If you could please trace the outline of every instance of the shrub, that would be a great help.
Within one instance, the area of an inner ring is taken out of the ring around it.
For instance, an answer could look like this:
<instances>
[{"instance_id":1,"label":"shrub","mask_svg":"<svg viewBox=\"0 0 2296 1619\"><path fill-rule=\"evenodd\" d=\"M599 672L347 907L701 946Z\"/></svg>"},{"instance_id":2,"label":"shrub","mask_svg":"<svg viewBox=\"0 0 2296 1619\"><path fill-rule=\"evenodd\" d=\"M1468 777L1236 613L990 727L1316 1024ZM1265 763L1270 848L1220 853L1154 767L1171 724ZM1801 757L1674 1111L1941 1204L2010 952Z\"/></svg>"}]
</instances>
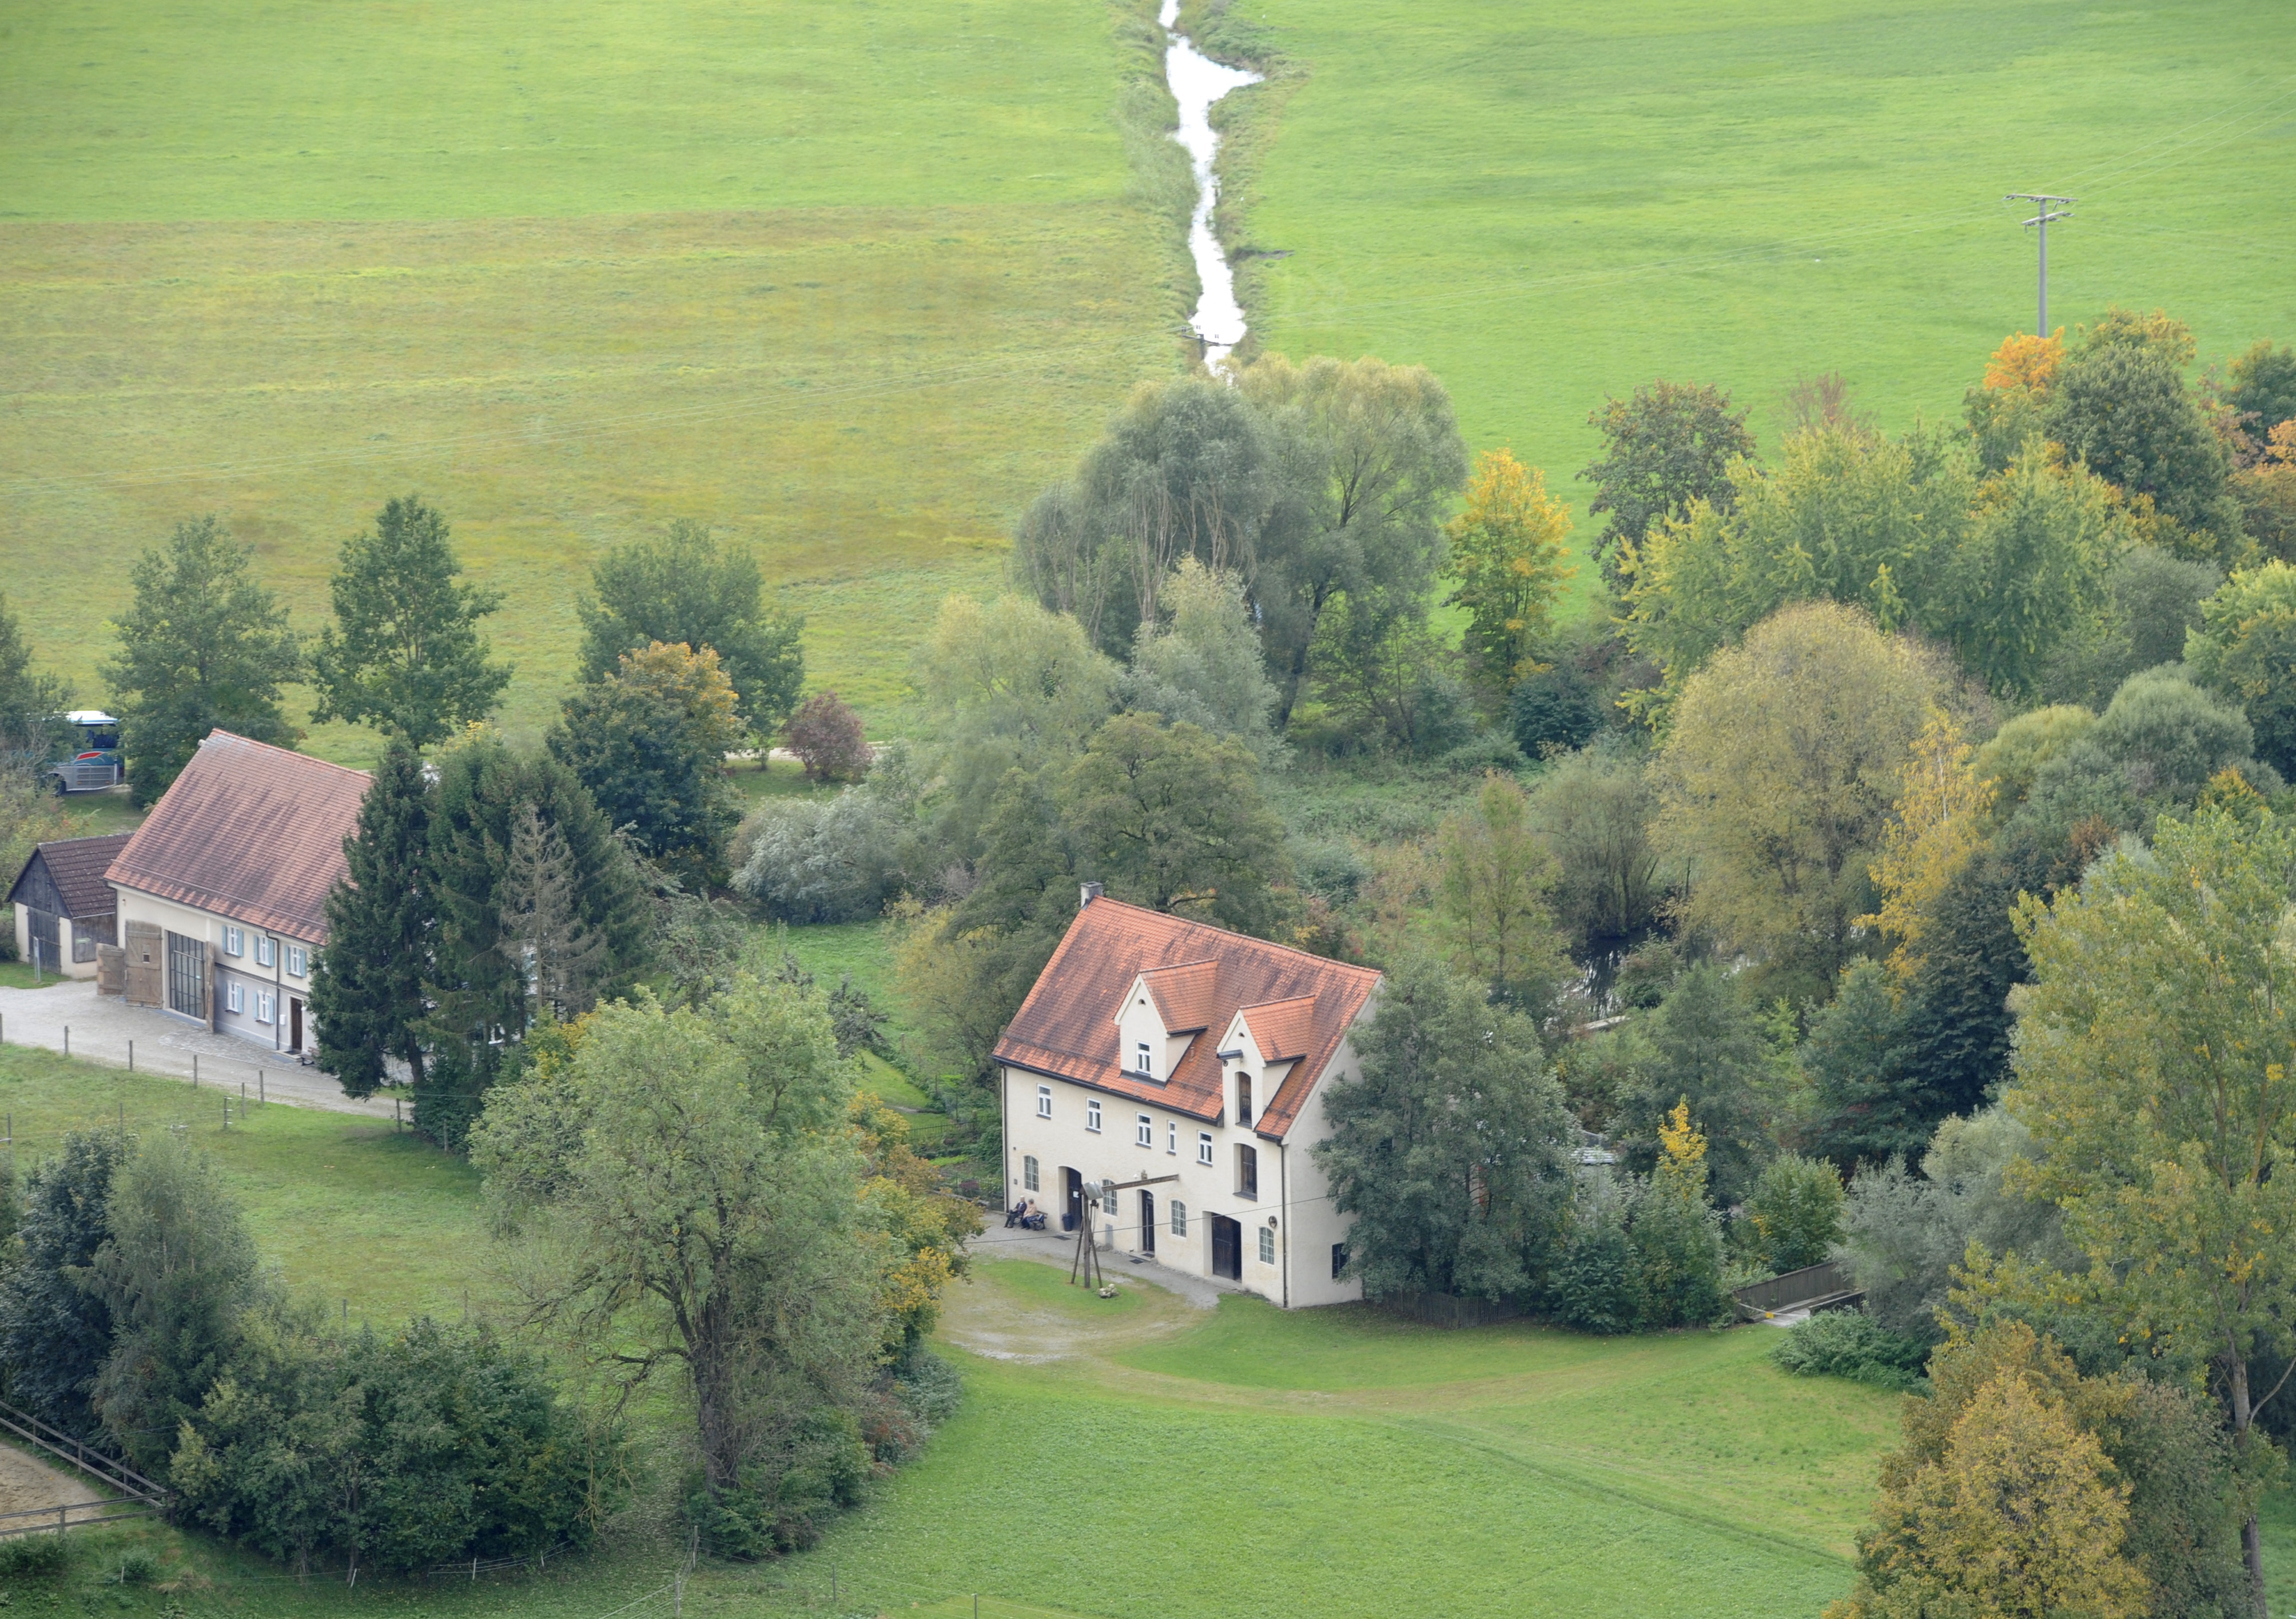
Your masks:
<instances>
[{"instance_id":1,"label":"shrub","mask_svg":"<svg viewBox=\"0 0 2296 1619\"><path fill-rule=\"evenodd\" d=\"M743 1468L737 1485L711 1492L697 1478L688 1493L685 1509L705 1549L735 1560L754 1561L811 1546L819 1537L821 1518L832 1509L858 1503L871 1473L871 1456L854 1414L824 1404L791 1419L787 1432L764 1445L761 1454Z\"/></svg>"},{"instance_id":2,"label":"shrub","mask_svg":"<svg viewBox=\"0 0 2296 1619\"><path fill-rule=\"evenodd\" d=\"M760 812L749 836L750 856L734 879L735 887L759 899L775 919L802 924L857 920L874 917L905 882L898 846L905 830L865 787L848 789L828 802L790 800Z\"/></svg>"},{"instance_id":3,"label":"shrub","mask_svg":"<svg viewBox=\"0 0 2296 1619\"><path fill-rule=\"evenodd\" d=\"M1884 1388L1909 1390L1916 1386L1927 1350L1920 1342L1889 1329L1859 1311L1833 1311L1816 1314L1788 1330L1771 1353L1775 1363L1798 1376L1834 1376Z\"/></svg>"},{"instance_id":4,"label":"shrub","mask_svg":"<svg viewBox=\"0 0 2296 1619\"><path fill-rule=\"evenodd\" d=\"M59 1575L67 1571L72 1559L72 1544L63 1533L40 1533L0 1541L0 1578L43 1578Z\"/></svg>"},{"instance_id":5,"label":"shrub","mask_svg":"<svg viewBox=\"0 0 2296 1619\"><path fill-rule=\"evenodd\" d=\"M1787 1154L1764 1167L1746 1208L1769 1263L1780 1273L1823 1263L1841 1236L1845 1198L1839 1176L1832 1165Z\"/></svg>"},{"instance_id":6,"label":"shrub","mask_svg":"<svg viewBox=\"0 0 2296 1619\"><path fill-rule=\"evenodd\" d=\"M121 1553L111 1574L111 1582L125 1586L152 1584L160 1576L160 1566L156 1555L144 1548L130 1548Z\"/></svg>"},{"instance_id":7,"label":"shrub","mask_svg":"<svg viewBox=\"0 0 2296 1619\"><path fill-rule=\"evenodd\" d=\"M859 716L832 691L822 691L807 699L791 717L783 736L786 746L801 761L808 776L816 781L858 781L867 774L873 757Z\"/></svg>"},{"instance_id":8,"label":"shrub","mask_svg":"<svg viewBox=\"0 0 2296 1619\"><path fill-rule=\"evenodd\" d=\"M1583 1182L1574 1207L1570 1231L1556 1263L1551 1286L1553 1316L1560 1325L1599 1336L1632 1332L1640 1317L1643 1280L1639 1255L1628 1233L1627 1220L1633 1198L1633 1187L1605 1176Z\"/></svg>"},{"instance_id":9,"label":"shrub","mask_svg":"<svg viewBox=\"0 0 2296 1619\"><path fill-rule=\"evenodd\" d=\"M1515 686L1509 703L1509 723L1514 739L1524 755L1536 759L1550 752L1568 752L1584 746L1603 727L1605 717L1602 690L1573 662L1560 661L1551 667L1526 677Z\"/></svg>"}]
</instances>

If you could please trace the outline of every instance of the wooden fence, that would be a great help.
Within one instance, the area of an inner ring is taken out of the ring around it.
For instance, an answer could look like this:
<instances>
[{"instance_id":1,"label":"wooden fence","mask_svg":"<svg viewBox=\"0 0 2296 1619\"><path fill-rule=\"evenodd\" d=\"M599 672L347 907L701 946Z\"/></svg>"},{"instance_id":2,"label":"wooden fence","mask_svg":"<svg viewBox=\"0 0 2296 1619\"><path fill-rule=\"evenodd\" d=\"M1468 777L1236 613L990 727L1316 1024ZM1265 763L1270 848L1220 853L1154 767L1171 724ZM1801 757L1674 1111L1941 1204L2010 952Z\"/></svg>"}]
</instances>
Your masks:
<instances>
[{"instance_id":1,"label":"wooden fence","mask_svg":"<svg viewBox=\"0 0 2296 1619\"><path fill-rule=\"evenodd\" d=\"M19 1409L0 1402L0 1426L118 1493L122 1498L0 1514L0 1538L41 1532L61 1532L67 1528L143 1516L165 1509L168 1498L167 1489L115 1458Z\"/></svg>"}]
</instances>

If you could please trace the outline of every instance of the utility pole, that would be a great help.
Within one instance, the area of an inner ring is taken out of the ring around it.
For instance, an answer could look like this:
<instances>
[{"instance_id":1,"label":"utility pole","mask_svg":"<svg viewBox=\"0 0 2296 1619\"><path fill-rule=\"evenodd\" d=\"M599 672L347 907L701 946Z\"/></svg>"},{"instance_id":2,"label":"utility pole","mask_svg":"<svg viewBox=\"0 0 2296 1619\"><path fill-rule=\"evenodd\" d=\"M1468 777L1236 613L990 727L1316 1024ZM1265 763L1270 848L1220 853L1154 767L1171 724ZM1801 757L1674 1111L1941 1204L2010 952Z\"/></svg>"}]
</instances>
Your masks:
<instances>
[{"instance_id":1,"label":"utility pole","mask_svg":"<svg viewBox=\"0 0 2296 1619\"><path fill-rule=\"evenodd\" d=\"M2022 222L2026 227L2038 229L2038 282L2037 336L2046 339L2049 334L2047 316L2047 284L2046 231L2049 222L2071 217L2070 206L2062 209L2053 209L2053 204L2072 204L2075 198L2036 193L2011 193L2004 198L2005 201L2022 200L2033 203L2038 210L2036 216Z\"/></svg>"}]
</instances>

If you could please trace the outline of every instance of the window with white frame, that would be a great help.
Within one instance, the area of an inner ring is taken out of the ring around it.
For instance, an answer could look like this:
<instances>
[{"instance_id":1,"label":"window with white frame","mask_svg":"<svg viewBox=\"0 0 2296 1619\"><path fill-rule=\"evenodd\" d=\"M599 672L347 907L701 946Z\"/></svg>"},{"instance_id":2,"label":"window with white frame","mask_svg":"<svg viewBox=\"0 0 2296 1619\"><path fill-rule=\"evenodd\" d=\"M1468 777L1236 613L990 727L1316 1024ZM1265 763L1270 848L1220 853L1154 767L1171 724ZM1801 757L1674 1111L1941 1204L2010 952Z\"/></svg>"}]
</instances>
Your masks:
<instances>
[{"instance_id":1,"label":"window with white frame","mask_svg":"<svg viewBox=\"0 0 2296 1619\"><path fill-rule=\"evenodd\" d=\"M1089 1132L1099 1132L1103 1127L1103 1107L1098 1099L1088 1100L1086 1110L1086 1127Z\"/></svg>"},{"instance_id":2,"label":"window with white frame","mask_svg":"<svg viewBox=\"0 0 2296 1619\"><path fill-rule=\"evenodd\" d=\"M1197 1162L1203 1165L1211 1165L1214 1162L1212 1135L1207 1132L1200 1132L1197 1140Z\"/></svg>"},{"instance_id":3,"label":"window with white frame","mask_svg":"<svg viewBox=\"0 0 2296 1619\"><path fill-rule=\"evenodd\" d=\"M227 985L226 999L227 1009L231 1012L236 1014L244 1011L242 985L236 982L232 982Z\"/></svg>"},{"instance_id":4,"label":"window with white frame","mask_svg":"<svg viewBox=\"0 0 2296 1619\"><path fill-rule=\"evenodd\" d=\"M243 930L238 927L226 926L223 930L223 948L225 953L235 957L244 955L244 938Z\"/></svg>"},{"instance_id":5,"label":"window with white frame","mask_svg":"<svg viewBox=\"0 0 2296 1619\"><path fill-rule=\"evenodd\" d=\"M1113 1214L1118 1212L1119 1196L1114 1180L1104 1180L1101 1186L1101 1201L1103 1213Z\"/></svg>"},{"instance_id":6,"label":"window with white frame","mask_svg":"<svg viewBox=\"0 0 2296 1619\"><path fill-rule=\"evenodd\" d=\"M258 1023L270 1024L275 1021L274 1010L274 996L270 992L258 991L255 996L255 1018Z\"/></svg>"},{"instance_id":7,"label":"window with white frame","mask_svg":"<svg viewBox=\"0 0 2296 1619\"><path fill-rule=\"evenodd\" d=\"M1141 1147L1152 1149L1153 1140L1153 1129L1152 1119L1150 1115L1143 1113L1136 1116L1136 1144Z\"/></svg>"},{"instance_id":8,"label":"window with white frame","mask_svg":"<svg viewBox=\"0 0 2296 1619\"><path fill-rule=\"evenodd\" d=\"M1036 1191L1040 1190L1040 1169L1038 1157L1028 1154L1023 1160L1023 1186L1026 1190Z\"/></svg>"},{"instance_id":9,"label":"window with white frame","mask_svg":"<svg viewBox=\"0 0 2296 1619\"><path fill-rule=\"evenodd\" d=\"M1037 1116L1048 1119L1053 1116L1053 1096L1050 1085L1039 1084L1037 1089Z\"/></svg>"},{"instance_id":10,"label":"window with white frame","mask_svg":"<svg viewBox=\"0 0 2296 1619\"><path fill-rule=\"evenodd\" d=\"M286 959L286 970L291 976L308 977L308 950L300 944L291 944L287 947Z\"/></svg>"},{"instance_id":11,"label":"window with white frame","mask_svg":"<svg viewBox=\"0 0 2296 1619\"><path fill-rule=\"evenodd\" d=\"M258 934L255 941L255 960L258 966L268 968L274 964L276 941Z\"/></svg>"},{"instance_id":12,"label":"window with white frame","mask_svg":"<svg viewBox=\"0 0 2296 1619\"><path fill-rule=\"evenodd\" d=\"M1167 1150L1168 1154L1176 1155L1177 1149L1177 1125L1176 1121L1168 1121L1168 1139Z\"/></svg>"},{"instance_id":13,"label":"window with white frame","mask_svg":"<svg viewBox=\"0 0 2296 1619\"><path fill-rule=\"evenodd\" d=\"M1275 1231L1264 1224L1259 1231L1259 1258L1260 1263L1270 1264L1275 1263Z\"/></svg>"},{"instance_id":14,"label":"window with white frame","mask_svg":"<svg viewBox=\"0 0 2296 1619\"><path fill-rule=\"evenodd\" d=\"M1136 1046L1136 1064L1135 1072L1144 1076L1153 1076L1152 1047L1148 1042L1138 1042Z\"/></svg>"},{"instance_id":15,"label":"window with white frame","mask_svg":"<svg viewBox=\"0 0 2296 1619\"><path fill-rule=\"evenodd\" d=\"M1188 1235L1188 1212L1185 1202L1174 1201L1169 1204L1170 1216L1170 1230L1174 1236L1183 1238Z\"/></svg>"}]
</instances>

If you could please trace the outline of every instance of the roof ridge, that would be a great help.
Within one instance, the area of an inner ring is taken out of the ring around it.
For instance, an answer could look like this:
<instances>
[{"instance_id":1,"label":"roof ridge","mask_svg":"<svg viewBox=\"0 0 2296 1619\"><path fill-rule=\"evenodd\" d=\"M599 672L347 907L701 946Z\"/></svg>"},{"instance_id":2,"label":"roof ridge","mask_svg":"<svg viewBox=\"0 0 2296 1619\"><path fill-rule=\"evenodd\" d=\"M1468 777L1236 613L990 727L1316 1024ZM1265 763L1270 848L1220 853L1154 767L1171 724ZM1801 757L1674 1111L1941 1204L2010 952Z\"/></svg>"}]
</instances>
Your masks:
<instances>
[{"instance_id":1,"label":"roof ridge","mask_svg":"<svg viewBox=\"0 0 2296 1619\"><path fill-rule=\"evenodd\" d=\"M1380 976L1379 969L1343 961L1231 928L1103 895L1093 900L1092 905L1115 905L1182 926L1206 929L1257 947L1276 951L1345 971L1376 977ZM1143 969L1143 972L1164 969Z\"/></svg>"},{"instance_id":2,"label":"roof ridge","mask_svg":"<svg viewBox=\"0 0 2296 1619\"><path fill-rule=\"evenodd\" d=\"M217 725L198 745L202 748L220 739L269 751L298 761L322 765L332 770L373 780L373 772L342 765L291 748L286 748L230 732Z\"/></svg>"}]
</instances>

